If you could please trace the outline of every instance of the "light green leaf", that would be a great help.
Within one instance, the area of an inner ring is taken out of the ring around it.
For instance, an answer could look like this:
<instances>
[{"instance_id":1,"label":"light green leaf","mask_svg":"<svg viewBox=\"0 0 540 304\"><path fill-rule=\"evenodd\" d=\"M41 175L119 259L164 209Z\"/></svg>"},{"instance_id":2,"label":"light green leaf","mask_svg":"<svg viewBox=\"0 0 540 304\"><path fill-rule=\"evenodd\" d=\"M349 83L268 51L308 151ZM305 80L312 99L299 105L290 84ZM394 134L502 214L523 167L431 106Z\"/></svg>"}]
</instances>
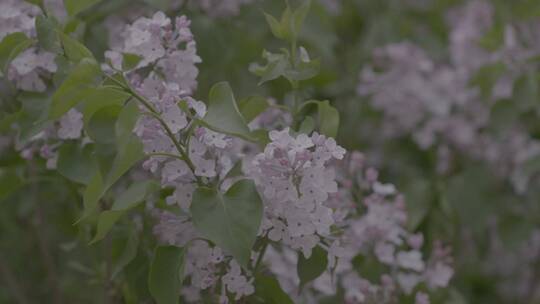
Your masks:
<instances>
[{"instance_id":1,"label":"light green leaf","mask_svg":"<svg viewBox=\"0 0 540 304\"><path fill-rule=\"evenodd\" d=\"M335 138L338 133L340 117L339 118L339 113L335 108L330 105L329 101L322 101L318 103L318 107L320 128L320 132L326 136Z\"/></svg>"},{"instance_id":2,"label":"light green leaf","mask_svg":"<svg viewBox=\"0 0 540 304\"><path fill-rule=\"evenodd\" d=\"M311 4L311 0L305 0L294 12L292 17L291 28L291 32L293 36L293 39L297 39L296 38L300 33L302 25L310 9Z\"/></svg>"},{"instance_id":3,"label":"light green leaf","mask_svg":"<svg viewBox=\"0 0 540 304\"><path fill-rule=\"evenodd\" d=\"M286 34L282 31L284 30L280 22L275 18L271 15L264 13L266 20L270 27L271 31L276 38L281 39L286 39Z\"/></svg>"},{"instance_id":4,"label":"light green leaf","mask_svg":"<svg viewBox=\"0 0 540 304\"><path fill-rule=\"evenodd\" d=\"M12 60L18 55L26 49L32 45L33 41L27 37L24 33L19 32L15 32L5 36L0 43L0 69L4 75L7 67Z\"/></svg>"},{"instance_id":5,"label":"light green leaf","mask_svg":"<svg viewBox=\"0 0 540 304\"><path fill-rule=\"evenodd\" d=\"M100 71L98 64L94 60L88 59L84 59L76 65L62 84L54 94L52 98L52 104L49 113L49 119L57 119L67 112L73 107L93 93L93 90L99 81Z\"/></svg>"},{"instance_id":6,"label":"light green leaf","mask_svg":"<svg viewBox=\"0 0 540 304\"><path fill-rule=\"evenodd\" d=\"M139 63L142 59L142 57L138 55L130 53L123 53L122 68L124 71L128 71L135 68Z\"/></svg>"},{"instance_id":7,"label":"light green leaf","mask_svg":"<svg viewBox=\"0 0 540 304\"><path fill-rule=\"evenodd\" d=\"M252 180L241 180L236 183L224 194L217 192L216 190L204 187L198 188L193 195L193 201L191 205L191 212L193 216L193 221L196 228L204 237L215 243L224 250L229 253L245 268L247 268L251 254L251 250L255 242L262 217L262 201Z\"/></svg>"},{"instance_id":8,"label":"light green leaf","mask_svg":"<svg viewBox=\"0 0 540 304\"><path fill-rule=\"evenodd\" d=\"M68 144L63 144L59 150L57 165L58 172L67 178L77 183L88 184L93 175L93 174L96 169L96 165L91 155L91 146L89 145L82 147L78 144L66 143Z\"/></svg>"},{"instance_id":9,"label":"light green leaf","mask_svg":"<svg viewBox=\"0 0 540 304\"><path fill-rule=\"evenodd\" d=\"M315 121L311 116L307 116L303 121L301 124L299 129L299 133L310 134L314 130L315 126Z\"/></svg>"},{"instance_id":10,"label":"light green leaf","mask_svg":"<svg viewBox=\"0 0 540 304\"><path fill-rule=\"evenodd\" d=\"M260 85L266 82L276 79L285 74L285 73L290 67L290 63L287 54L275 54L264 50L262 57L267 60L266 66L261 66L257 64L250 65L250 71L256 75L261 77L259 84Z\"/></svg>"},{"instance_id":11,"label":"light green leaf","mask_svg":"<svg viewBox=\"0 0 540 304\"><path fill-rule=\"evenodd\" d=\"M240 101L239 106L240 112L247 122L250 122L267 109L269 105L267 99L261 96L251 96Z\"/></svg>"},{"instance_id":12,"label":"light green leaf","mask_svg":"<svg viewBox=\"0 0 540 304\"><path fill-rule=\"evenodd\" d=\"M240 112L231 88L227 82L221 82L216 84L211 88L207 113L202 122L209 128L218 132L251 140L250 132L245 121Z\"/></svg>"},{"instance_id":13,"label":"light green leaf","mask_svg":"<svg viewBox=\"0 0 540 304\"><path fill-rule=\"evenodd\" d=\"M148 284L150 293L156 302L158 304L175 304L179 302L180 291L182 282L185 249L172 246L157 246L150 268L148 282Z\"/></svg>"},{"instance_id":14,"label":"light green leaf","mask_svg":"<svg viewBox=\"0 0 540 304\"><path fill-rule=\"evenodd\" d=\"M66 55L70 61L77 63L85 58L94 59L94 57L90 50L78 41L66 34L61 32L58 32L60 36L61 42Z\"/></svg>"},{"instance_id":15,"label":"light green leaf","mask_svg":"<svg viewBox=\"0 0 540 304\"><path fill-rule=\"evenodd\" d=\"M97 230L95 235L90 244L97 242L104 238L118 220L128 211L143 202L149 192L155 190L156 186L155 182L149 181L142 182L137 182L133 184L115 200L110 210L104 211L98 216Z\"/></svg>"},{"instance_id":16,"label":"light green leaf","mask_svg":"<svg viewBox=\"0 0 540 304\"><path fill-rule=\"evenodd\" d=\"M283 291L278 281L274 277L266 276L257 276L255 282L255 295L263 300L267 304L292 304L294 303L287 293Z\"/></svg>"},{"instance_id":17,"label":"light green leaf","mask_svg":"<svg viewBox=\"0 0 540 304\"><path fill-rule=\"evenodd\" d=\"M319 277L327 268L328 262L327 252L319 246L314 247L311 256L306 259L300 252L298 255L297 273L300 280L300 287L301 287Z\"/></svg>"},{"instance_id":18,"label":"light green leaf","mask_svg":"<svg viewBox=\"0 0 540 304\"><path fill-rule=\"evenodd\" d=\"M290 68L284 72L284 76L291 82L296 81L300 81L309 79L314 77L319 74L320 66L320 60L312 60L308 62L300 61L294 69Z\"/></svg>"},{"instance_id":19,"label":"light green leaf","mask_svg":"<svg viewBox=\"0 0 540 304\"><path fill-rule=\"evenodd\" d=\"M64 0L64 6L66 10L70 16L73 16L87 9L101 1L102 0Z\"/></svg>"}]
</instances>

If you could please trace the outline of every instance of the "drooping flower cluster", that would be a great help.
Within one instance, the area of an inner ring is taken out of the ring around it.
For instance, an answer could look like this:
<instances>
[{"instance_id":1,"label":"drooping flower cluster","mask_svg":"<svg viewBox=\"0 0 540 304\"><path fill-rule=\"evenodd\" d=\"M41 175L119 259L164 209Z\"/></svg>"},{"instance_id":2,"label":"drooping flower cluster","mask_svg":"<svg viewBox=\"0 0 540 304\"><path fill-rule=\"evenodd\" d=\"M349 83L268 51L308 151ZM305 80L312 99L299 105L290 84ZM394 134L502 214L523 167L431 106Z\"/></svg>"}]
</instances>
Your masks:
<instances>
[{"instance_id":1,"label":"drooping flower cluster","mask_svg":"<svg viewBox=\"0 0 540 304\"><path fill-rule=\"evenodd\" d=\"M340 221L336 223L338 233L328 238L326 244L318 244L328 251L328 270L311 284L312 292L306 300L310 303L316 303L317 297L335 294L339 284L344 291L347 303L400 303L400 297L414 295L418 304L429 303L428 293L433 290L446 287L453 274L449 250L437 242L429 259L423 257L422 249L424 240L423 235L409 232L406 228L407 215L403 198L392 184L384 184L378 181L378 172L372 168L366 168L363 155L353 151L339 167L338 179L340 186L339 192L329 199L331 205L341 205L341 209L348 209L347 215ZM293 293L299 283L296 273L289 271L297 262L297 256L288 249L273 250L265 257L271 271L276 274L284 290ZM354 197L363 197L363 202L356 203ZM364 278L363 271L369 276ZM359 265L357 261L365 261Z\"/></svg>"},{"instance_id":2,"label":"drooping flower cluster","mask_svg":"<svg viewBox=\"0 0 540 304\"><path fill-rule=\"evenodd\" d=\"M338 190L333 168L329 165L333 159L343 159L345 150L336 144L335 140L315 133L310 137L304 133L295 137L291 136L287 128L281 131L270 131L271 143L266 146L265 151L254 158L250 174L254 179L263 194L265 204L264 217L261 234L268 234L269 239L282 242L295 249L301 249L305 256L310 257L312 248L320 242L320 237L330 236L330 227L334 224L333 213L332 209L324 205L330 195Z\"/></svg>"}]
</instances>

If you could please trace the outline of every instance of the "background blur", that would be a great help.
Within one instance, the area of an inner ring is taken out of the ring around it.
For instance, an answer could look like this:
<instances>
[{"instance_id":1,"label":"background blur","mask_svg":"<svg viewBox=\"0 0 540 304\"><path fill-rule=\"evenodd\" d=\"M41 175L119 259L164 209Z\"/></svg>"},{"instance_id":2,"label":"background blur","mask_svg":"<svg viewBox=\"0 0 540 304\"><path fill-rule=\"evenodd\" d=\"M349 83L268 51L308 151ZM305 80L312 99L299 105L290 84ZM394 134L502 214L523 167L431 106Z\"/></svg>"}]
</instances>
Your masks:
<instances>
[{"instance_id":1,"label":"background blur","mask_svg":"<svg viewBox=\"0 0 540 304\"><path fill-rule=\"evenodd\" d=\"M472 0L319 0L314 2L300 38L312 57L321 59L321 74L305 83L312 97L322 100L327 99L340 110L341 122L338 142L347 149L363 151L368 159L379 168L385 180L396 184L408 196L409 228L424 232L428 242L438 239L452 246L456 271L451 283L452 299L444 303L540 303L540 119L540 0ZM44 159L23 159L13 144L16 140L6 117L15 110L4 93L5 79L0 78L0 280L0 303L103 303L98 296L113 290L136 303L147 303L146 279L147 265L148 246L127 246L130 225L126 225L105 242L89 246L90 227L72 225L81 214L81 193L74 183L55 171L47 170ZM204 0L197 4L168 0L106 0L84 13L76 32L99 60L114 41L114 25L162 9L170 16L185 14L190 18L200 58L197 97L204 101L211 84L227 79L239 97L261 94L279 99L288 86L286 80L275 81L267 85L257 87L257 78L247 70L251 63L258 60L263 50L279 48L261 12L279 15L284 6L282 1L237 1L229 8L224 2ZM119 279L105 283L107 263L126 268ZM58 18L65 18L62 7L53 1L44 1ZM140 245L154 241L150 234L136 237ZM149 219L142 217L139 225L149 225ZM134 262L125 265L124 261L134 256ZM0 8L0 33L3 18ZM118 284L114 289L106 284Z\"/></svg>"}]
</instances>

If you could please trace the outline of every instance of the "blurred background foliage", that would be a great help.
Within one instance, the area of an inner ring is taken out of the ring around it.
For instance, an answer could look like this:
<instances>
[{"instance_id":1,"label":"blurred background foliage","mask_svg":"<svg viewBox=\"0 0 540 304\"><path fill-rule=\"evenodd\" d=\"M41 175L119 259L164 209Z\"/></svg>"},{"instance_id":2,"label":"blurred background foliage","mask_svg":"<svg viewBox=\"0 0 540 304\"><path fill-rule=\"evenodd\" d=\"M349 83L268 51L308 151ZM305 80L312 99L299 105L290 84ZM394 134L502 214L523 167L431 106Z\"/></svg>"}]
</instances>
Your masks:
<instances>
[{"instance_id":1,"label":"blurred background foliage","mask_svg":"<svg viewBox=\"0 0 540 304\"><path fill-rule=\"evenodd\" d=\"M441 240L452 245L455 258L456 273L452 281L452 299L443 303L522 303L515 300L500 297L499 283L513 278L501 278L486 269L486 263L503 263L507 261L490 260L490 235L494 222L505 248L518 248L540 224L540 188L533 186L524 194L516 194L507 181L493 174L491 165L460 156L454 169L447 175L437 175L435 149L418 149L409 137L398 138L379 143L378 134L381 114L372 108L364 97L357 96L356 91L360 69L371 61L373 49L391 43L410 41L422 47L433 58L447 58L449 30L445 18L448 9L464 2L453 0L412 1L404 0L341 0L341 11L334 13L318 2L314 3L300 38L313 57L322 59L321 73L304 84L310 96L320 100L328 99L341 111L339 142L348 150L362 150L380 168L385 180L391 181L407 194L410 228L424 232L428 241ZM156 240L148 233L151 219L138 216L136 228L131 220L123 219L104 242L88 245L93 233L90 226L73 224L81 215L81 188L60 173L47 170L43 160L24 161L15 150L2 149L0 162L0 303L105 303L114 299L114 303L151 303L146 286L150 245ZM281 1L267 0L244 6L238 16L227 18L213 18L201 11L169 10L168 0L106 0L83 12L78 20L72 20L74 31L99 60L108 48L107 31L103 23L107 16L121 14L132 6L148 6L166 10L168 15L187 14L192 20L192 30L196 38L199 56L204 60L199 66L197 98L205 101L209 88L216 82L227 80L240 98L256 95L272 96L277 99L287 99L279 93L289 91L286 79L257 87L257 79L247 68L259 58L264 49L277 49L282 46L274 39L264 19L262 11L278 16L284 5ZM525 123L532 138L540 139L540 101L539 74L536 68L524 84L518 82L513 104L493 109L493 128L504 128L519 120ZM509 22L540 18L540 0L493 0L495 23L482 42L486 48L496 48L503 43L503 27ZM1 101L0 131L6 133L9 129L11 114L21 110L31 120L41 114L39 108L32 108L32 102L4 94ZM484 86L491 86L494 71L485 71L477 80ZM528 165L532 174L538 174L539 160ZM534 266L536 276L540 277L540 260ZM113 200L114 192L104 202Z\"/></svg>"}]
</instances>

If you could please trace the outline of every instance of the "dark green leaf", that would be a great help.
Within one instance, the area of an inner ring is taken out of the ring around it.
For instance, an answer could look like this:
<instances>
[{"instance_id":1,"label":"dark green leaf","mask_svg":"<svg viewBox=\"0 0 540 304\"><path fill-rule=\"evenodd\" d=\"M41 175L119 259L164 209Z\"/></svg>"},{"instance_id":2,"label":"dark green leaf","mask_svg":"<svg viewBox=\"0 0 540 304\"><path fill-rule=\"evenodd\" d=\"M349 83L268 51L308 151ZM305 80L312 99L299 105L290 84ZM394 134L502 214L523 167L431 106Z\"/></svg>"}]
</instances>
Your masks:
<instances>
[{"instance_id":1,"label":"dark green leaf","mask_svg":"<svg viewBox=\"0 0 540 304\"><path fill-rule=\"evenodd\" d=\"M278 281L274 277L266 276L257 276L255 282L255 289L256 287L255 295L263 300L265 304L292 304L294 303L287 293L283 291Z\"/></svg>"},{"instance_id":2,"label":"dark green leaf","mask_svg":"<svg viewBox=\"0 0 540 304\"><path fill-rule=\"evenodd\" d=\"M114 266L111 274L111 278L114 279L124 268L126 266L135 258L137 254L137 250L139 242L138 232L132 224L130 227L129 234L127 238L123 244L124 245L119 255L117 256L113 256L113 262Z\"/></svg>"},{"instance_id":3,"label":"dark green leaf","mask_svg":"<svg viewBox=\"0 0 540 304\"><path fill-rule=\"evenodd\" d=\"M120 105L113 105L104 107L96 111L85 126L86 132L91 139L96 142L102 144L113 144L116 140L115 133L116 121L120 112L121 112L122 108Z\"/></svg>"},{"instance_id":4,"label":"dark green leaf","mask_svg":"<svg viewBox=\"0 0 540 304\"><path fill-rule=\"evenodd\" d=\"M6 35L0 43L0 67L2 74L6 71L8 64L18 55L26 49L32 45L33 41L27 37L24 33L17 32Z\"/></svg>"},{"instance_id":5,"label":"dark green leaf","mask_svg":"<svg viewBox=\"0 0 540 304\"><path fill-rule=\"evenodd\" d=\"M52 97L52 104L49 113L49 119L57 119L70 110L74 106L93 93L93 88L97 85L100 74L100 70L98 65L94 60L88 59L84 59L79 63L77 64Z\"/></svg>"},{"instance_id":6,"label":"dark green leaf","mask_svg":"<svg viewBox=\"0 0 540 304\"><path fill-rule=\"evenodd\" d=\"M82 147L78 144L66 143L68 144L63 144L59 150L57 165L58 172L67 178L73 181L84 184L88 184L93 175L96 168L96 165L91 155L91 147L88 145Z\"/></svg>"},{"instance_id":7,"label":"dark green leaf","mask_svg":"<svg viewBox=\"0 0 540 304\"><path fill-rule=\"evenodd\" d=\"M66 10L70 16L74 16L80 12L89 8L95 4L101 1L102 0L64 0L64 6Z\"/></svg>"},{"instance_id":8,"label":"dark green leaf","mask_svg":"<svg viewBox=\"0 0 540 304\"><path fill-rule=\"evenodd\" d=\"M35 19L37 36L39 45L46 50L54 53L61 54L63 49L60 41L59 32L59 25L56 20L52 18L48 18L42 15L38 15Z\"/></svg>"},{"instance_id":9,"label":"dark green leaf","mask_svg":"<svg viewBox=\"0 0 540 304\"><path fill-rule=\"evenodd\" d=\"M97 230L95 235L91 242L94 243L104 238L117 221L128 211L143 202L149 192L155 188L155 183L150 181L143 182L137 182L133 184L124 192L118 196L110 210L104 211L98 216Z\"/></svg>"},{"instance_id":10,"label":"dark green leaf","mask_svg":"<svg viewBox=\"0 0 540 304\"><path fill-rule=\"evenodd\" d=\"M245 268L247 268L251 254L251 250L255 242L262 217L262 201L252 180L241 180L234 184L225 194L219 193L216 190L204 187L199 188L194 192L191 207L194 225L203 236L216 244L230 254Z\"/></svg>"},{"instance_id":11,"label":"dark green leaf","mask_svg":"<svg viewBox=\"0 0 540 304\"><path fill-rule=\"evenodd\" d=\"M175 304L179 302L180 291L182 282L184 258L184 249L172 246L159 246L156 249L150 268L148 281L149 291L157 304Z\"/></svg>"},{"instance_id":12,"label":"dark green leaf","mask_svg":"<svg viewBox=\"0 0 540 304\"><path fill-rule=\"evenodd\" d=\"M328 262L327 252L317 245L313 250L311 256L306 259L300 252L298 255L297 273L300 280L300 285L301 287L319 277L327 268Z\"/></svg>"},{"instance_id":13,"label":"dark green leaf","mask_svg":"<svg viewBox=\"0 0 540 304\"><path fill-rule=\"evenodd\" d=\"M84 105L83 112L82 110L84 123L86 126L94 114L99 110L106 107L113 106L122 106L125 101L130 97L130 95L113 87L98 87L90 92L84 99L83 105Z\"/></svg>"}]
</instances>

